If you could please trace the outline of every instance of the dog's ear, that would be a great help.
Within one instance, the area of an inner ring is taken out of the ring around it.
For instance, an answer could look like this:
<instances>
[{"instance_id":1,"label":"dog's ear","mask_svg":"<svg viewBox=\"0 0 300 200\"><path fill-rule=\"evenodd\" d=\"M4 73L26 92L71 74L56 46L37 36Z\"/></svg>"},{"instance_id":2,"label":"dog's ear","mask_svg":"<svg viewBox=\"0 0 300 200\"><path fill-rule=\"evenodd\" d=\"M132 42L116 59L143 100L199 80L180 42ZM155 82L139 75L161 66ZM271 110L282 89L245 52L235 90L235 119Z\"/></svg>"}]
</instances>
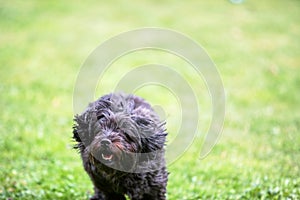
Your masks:
<instances>
[{"instance_id":1,"label":"dog's ear","mask_svg":"<svg viewBox=\"0 0 300 200\"><path fill-rule=\"evenodd\" d=\"M145 153L151 152L163 149L164 148L166 135L167 135L165 127L165 123L157 122L153 120L146 118L140 118L136 120L136 122L139 126L139 130L141 139L142 147L142 152Z\"/></svg>"},{"instance_id":2,"label":"dog's ear","mask_svg":"<svg viewBox=\"0 0 300 200\"><path fill-rule=\"evenodd\" d=\"M79 124L75 123L73 126L73 139L77 142L82 142L80 136L79 138L79 134L77 130L78 129L78 125ZM75 116L74 121L76 122L76 120L77 116Z\"/></svg>"},{"instance_id":3,"label":"dog's ear","mask_svg":"<svg viewBox=\"0 0 300 200\"><path fill-rule=\"evenodd\" d=\"M145 127L149 126L149 124L153 123L152 120L141 117L136 117L135 119L136 123L140 126Z\"/></svg>"},{"instance_id":4,"label":"dog's ear","mask_svg":"<svg viewBox=\"0 0 300 200\"><path fill-rule=\"evenodd\" d=\"M95 135L101 131L100 126L99 122L98 124L97 116L95 112L90 110L88 110L81 115L76 115L74 121L75 121L75 125L73 127L73 137L77 143L84 147L88 146L92 141L94 139Z\"/></svg>"},{"instance_id":5,"label":"dog's ear","mask_svg":"<svg viewBox=\"0 0 300 200\"><path fill-rule=\"evenodd\" d=\"M76 121L76 118L78 118L78 116L77 114L74 118L74 122L75 122L73 126L73 137L72 137L76 143L73 148L76 149L80 150L81 151L83 150L84 146L82 146L82 141L80 136L78 132L78 125Z\"/></svg>"}]
</instances>

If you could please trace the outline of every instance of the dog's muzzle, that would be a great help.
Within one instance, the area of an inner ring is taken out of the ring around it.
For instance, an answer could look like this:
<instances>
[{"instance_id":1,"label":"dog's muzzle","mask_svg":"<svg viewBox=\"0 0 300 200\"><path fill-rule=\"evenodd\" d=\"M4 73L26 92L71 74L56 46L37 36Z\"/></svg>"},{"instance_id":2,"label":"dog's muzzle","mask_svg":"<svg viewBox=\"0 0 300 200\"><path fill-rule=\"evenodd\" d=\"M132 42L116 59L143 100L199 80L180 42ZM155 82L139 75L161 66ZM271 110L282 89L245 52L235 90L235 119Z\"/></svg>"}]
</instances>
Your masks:
<instances>
[{"instance_id":1,"label":"dog's muzzle","mask_svg":"<svg viewBox=\"0 0 300 200\"><path fill-rule=\"evenodd\" d=\"M102 139L100 143L101 143L101 149L100 154L101 152L101 157L103 160L103 161L107 162L111 162L113 158L113 154L111 150L110 151L110 146L112 142L111 141L107 139Z\"/></svg>"}]
</instances>

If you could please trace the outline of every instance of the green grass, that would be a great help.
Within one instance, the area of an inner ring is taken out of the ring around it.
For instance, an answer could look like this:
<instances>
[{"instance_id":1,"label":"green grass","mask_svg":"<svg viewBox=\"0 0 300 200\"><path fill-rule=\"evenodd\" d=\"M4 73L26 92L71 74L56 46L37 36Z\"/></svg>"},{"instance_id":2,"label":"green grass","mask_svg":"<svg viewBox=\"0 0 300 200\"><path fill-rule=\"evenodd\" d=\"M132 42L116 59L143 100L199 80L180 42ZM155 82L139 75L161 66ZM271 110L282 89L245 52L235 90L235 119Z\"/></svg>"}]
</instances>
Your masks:
<instances>
[{"instance_id":1,"label":"green grass","mask_svg":"<svg viewBox=\"0 0 300 200\"><path fill-rule=\"evenodd\" d=\"M59 3L55 1L1 1L0 8L0 165L0 199L87 199L92 192L92 185L83 170L79 156L72 148L71 131L73 114L72 96L77 74L83 62L98 45L109 38L122 32L140 27L159 27L173 29L188 35L204 47L217 66L223 80L226 93L226 117L221 138L216 146L205 159L199 159L203 135L199 134L195 139L192 146L175 162L169 165L168 199L300 199L300 116L299 112L300 60L300 2L295 0L285 1L246 1L242 4L235 5L227 1L137 1L133 2L119 1L100 2L96 1ZM182 60L166 53L153 51L149 52L138 52L120 59L107 72L103 80L103 86L99 85L96 92L99 95L110 91L123 74L132 66L136 66L150 61L173 66L183 74L196 92L203 106L200 121L199 132L204 132L208 127L210 110L209 95L205 89L205 85ZM169 140L175 137L172 133L177 130L177 104L156 88L150 88L139 92L148 100L166 106L173 114L168 118ZM158 95L153 95L153 91L158 91Z\"/></svg>"}]
</instances>

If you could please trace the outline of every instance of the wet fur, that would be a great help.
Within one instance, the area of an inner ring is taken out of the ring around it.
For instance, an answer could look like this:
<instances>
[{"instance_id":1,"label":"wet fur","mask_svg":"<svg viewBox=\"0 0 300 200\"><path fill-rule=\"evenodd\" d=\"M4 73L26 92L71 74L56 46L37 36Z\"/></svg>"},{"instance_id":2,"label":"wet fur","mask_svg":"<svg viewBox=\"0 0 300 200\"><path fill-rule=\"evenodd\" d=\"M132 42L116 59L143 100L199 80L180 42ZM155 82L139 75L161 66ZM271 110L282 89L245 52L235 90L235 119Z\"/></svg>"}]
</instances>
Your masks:
<instances>
[{"instance_id":1,"label":"wet fur","mask_svg":"<svg viewBox=\"0 0 300 200\"><path fill-rule=\"evenodd\" d=\"M158 116L147 102L141 98L133 95L115 94L109 94L90 104L86 110L80 115L75 115L75 124L73 128L73 137L76 142L75 148L78 149L82 158L84 169L90 177L94 185L94 196L90 199L117 200L125 199L125 194L132 200L148 199L146 200L161 200L166 199L166 188L168 176L165 164L164 151L166 134L165 123L160 121ZM113 156L113 160L109 160L109 164L101 162L101 155L107 148ZM105 147L100 141L107 140L112 143Z\"/></svg>"}]
</instances>

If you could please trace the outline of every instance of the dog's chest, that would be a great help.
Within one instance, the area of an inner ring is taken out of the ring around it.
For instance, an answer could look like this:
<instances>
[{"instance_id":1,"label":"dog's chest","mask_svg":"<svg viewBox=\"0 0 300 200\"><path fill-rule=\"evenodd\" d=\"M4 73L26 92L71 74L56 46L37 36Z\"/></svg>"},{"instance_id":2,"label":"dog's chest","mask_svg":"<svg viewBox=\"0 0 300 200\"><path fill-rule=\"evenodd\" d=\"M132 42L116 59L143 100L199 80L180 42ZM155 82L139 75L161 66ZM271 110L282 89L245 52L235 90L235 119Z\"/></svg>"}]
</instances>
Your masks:
<instances>
[{"instance_id":1,"label":"dog's chest","mask_svg":"<svg viewBox=\"0 0 300 200\"><path fill-rule=\"evenodd\" d=\"M112 171L108 172L104 170L98 169L94 166L91 166L91 170L94 175L98 181L97 182L103 187L112 189L115 192L121 193L125 193L127 189L124 187L124 183L128 182L127 181L127 178L123 176L120 176L120 174L113 172Z\"/></svg>"}]
</instances>

